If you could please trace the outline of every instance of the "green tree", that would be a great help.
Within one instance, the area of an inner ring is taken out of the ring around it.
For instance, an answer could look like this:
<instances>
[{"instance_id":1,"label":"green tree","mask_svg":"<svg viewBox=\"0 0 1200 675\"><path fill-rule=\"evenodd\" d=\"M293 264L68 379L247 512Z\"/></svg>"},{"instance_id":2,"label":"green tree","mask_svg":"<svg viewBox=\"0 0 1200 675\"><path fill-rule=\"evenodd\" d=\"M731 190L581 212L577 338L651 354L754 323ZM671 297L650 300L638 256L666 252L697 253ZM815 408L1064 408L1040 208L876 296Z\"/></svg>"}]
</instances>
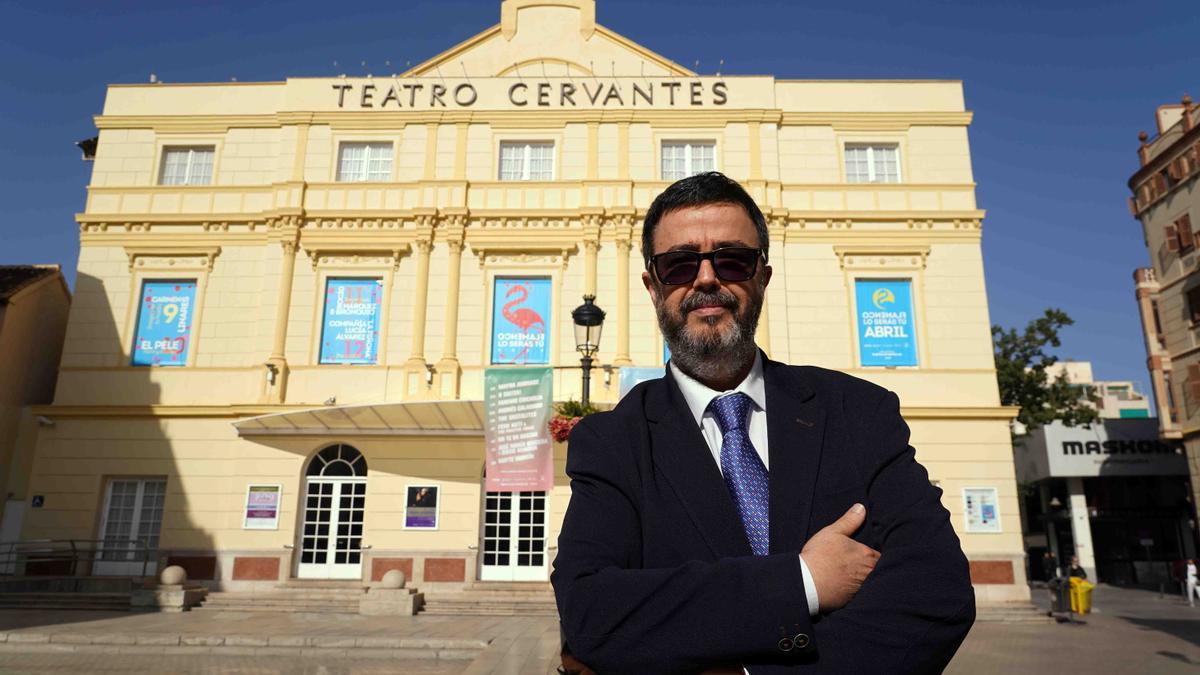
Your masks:
<instances>
[{"instance_id":1,"label":"green tree","mask_svg":"<svg viewBox=\"0 0 1200 675\"><path fill-rule=\"evenodd\" d=\"M1021 407L1017 419L1029 432L1056 419L1069 426L1091 423L1099 418L1097 410L1090 404L1095 402L1092 393L1070 383L1062 373L1052 381L1045 370L1058 361L1057 357L1047 352L1048 347L1060 347L1059 330L1075 323L1064 311L1051 307L1040 317L1030 322L1022 332L993 325L992 330L995 362L1002 404Z\"/></svg>"}]
</instances>

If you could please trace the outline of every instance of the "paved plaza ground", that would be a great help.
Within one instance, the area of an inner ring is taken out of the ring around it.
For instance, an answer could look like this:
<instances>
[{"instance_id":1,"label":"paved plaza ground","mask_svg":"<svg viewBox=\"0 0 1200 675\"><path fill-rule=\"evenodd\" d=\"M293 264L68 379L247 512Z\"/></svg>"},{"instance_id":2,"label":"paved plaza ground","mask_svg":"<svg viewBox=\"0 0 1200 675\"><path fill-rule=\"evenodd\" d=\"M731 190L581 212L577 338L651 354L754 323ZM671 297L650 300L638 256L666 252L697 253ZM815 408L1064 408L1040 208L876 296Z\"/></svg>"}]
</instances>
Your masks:
<instances>
[{"instance_id":1,"label":"paved plaza ground","mask_svg":"<svg viewBox=\"0 0 1200 675\"><path fill-rule=\"evenodd\" d=\"M180 614L125 614L98 612L0 610L0 673L207 673L359 675L406 673L420 675L552 674L558 635L554 619L537 617L456 617L452 616L374 617L199 612ZM1200 607L1191 608L1179 596L1101 586L1095 593L1096 610L1077 625L1048 623L977 623L947 672L956 675L986 675L992 673L1188 673L1200 675ZM1035 589L1035 600L1046 605L1045 590Z\"/></svg>"}]
</instances>

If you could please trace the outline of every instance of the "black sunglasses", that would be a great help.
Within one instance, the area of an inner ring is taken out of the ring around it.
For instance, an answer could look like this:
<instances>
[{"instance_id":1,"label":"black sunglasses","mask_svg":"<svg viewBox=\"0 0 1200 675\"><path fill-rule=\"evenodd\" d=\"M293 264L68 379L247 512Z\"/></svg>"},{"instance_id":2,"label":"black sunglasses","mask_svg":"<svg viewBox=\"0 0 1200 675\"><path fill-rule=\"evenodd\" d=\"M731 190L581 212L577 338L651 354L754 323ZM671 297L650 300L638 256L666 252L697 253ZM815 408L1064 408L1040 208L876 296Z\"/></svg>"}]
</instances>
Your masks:
<instances>
[{"instance_id":1,"label":"black sunglasses","mask_svg":"<svg viewBox=\"0 0 1200 675\"><path fill-rule=\"evenodd\" d=\"M751 279L756 273L759 259L765 257L762 250L757 248L726 247L716 249L706 253L682 250L671 251L651 256L649 265L653 270L660 283L667 285L681 285L693 282L697 276L703 260L709 260L717 277L726 282L741 282Z\"/></svg>"}]
</instances>

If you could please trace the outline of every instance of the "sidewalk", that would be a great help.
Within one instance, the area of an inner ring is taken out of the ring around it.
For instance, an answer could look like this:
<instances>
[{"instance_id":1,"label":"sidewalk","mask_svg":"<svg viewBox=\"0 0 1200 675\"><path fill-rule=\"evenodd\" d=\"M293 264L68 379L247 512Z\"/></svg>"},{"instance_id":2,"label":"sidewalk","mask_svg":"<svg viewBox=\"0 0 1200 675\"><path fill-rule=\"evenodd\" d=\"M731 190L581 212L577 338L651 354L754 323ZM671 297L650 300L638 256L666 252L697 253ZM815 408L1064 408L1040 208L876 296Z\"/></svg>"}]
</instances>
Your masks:
<instances>
[{"instance_id":1,"label":"sidewalk","mask_svg":"<svg viewBox=\"0 0 1200 675\"><path fill-rule=\"evenodd\" d=\"M348 615L279 614L234 612L140 613L85 611L52 611L0 610L0 667L13 655L30 653L224 656L341 658L444 663L444 672L459 672L474 675L512 673L552 673L558 662L558 623L551 617L418 616L414 617L372 617Z\"/></svg>"}]
</instances>

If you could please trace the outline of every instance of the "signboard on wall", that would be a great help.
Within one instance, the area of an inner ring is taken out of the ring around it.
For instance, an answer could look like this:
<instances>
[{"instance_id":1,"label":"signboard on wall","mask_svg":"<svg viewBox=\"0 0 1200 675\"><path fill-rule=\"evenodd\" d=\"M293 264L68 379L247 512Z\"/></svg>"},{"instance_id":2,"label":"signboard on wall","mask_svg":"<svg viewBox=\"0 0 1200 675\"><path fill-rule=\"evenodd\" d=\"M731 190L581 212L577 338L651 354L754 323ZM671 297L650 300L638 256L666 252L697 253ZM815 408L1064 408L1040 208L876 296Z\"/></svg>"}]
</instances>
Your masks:
<instances>
[{"instance_id":1,"label":"signboard on wall","mask_svg":"<svg viewBox=\"0 0 1200 675\"><path fill-rule=\"evenodd\" d=\"M623 399L636 385L642 382L664 377L665 373L665 367L621 367L619 375L619 397Z\"/></svg>"},{"instance_id":2,"label":"signboard on wall","mask_svg":"<svg viewBox=\"0 0 1200 675\"><path fill-rule=\"evenodd\" d=\"M486 491L538 491L552 489L554 481L553 448L548 426L552 411L552 370L548 368L496 368L485 371L485 401Z\"/></svg>"},{"instance_id":3,"label":"signboard on wall","mask_svg":"<svg viewBox=\"0 0 1200 675\"><path fill-rule=\"evenodd\" d=\"M1142 476L1188 476L1188 464L1182 441L1159 438L1158 420L1154 418L1106 419L1086 425L1069 427L1057 421L1041 426L1014 446L1017 480L1029 482L1055 477Z\"/></svg>"},{"instance_id":4,"label":"signboard on wall","mask_svg":"<svg viewBox=\"0 0 1200 675\"><path fill-rule=\"evenodd\" d=\"M856 317L861 366L918 366L911 286L911 280L878 280L860 279L855 282Z\"/></svg>"},{"instance_id":5,"label":"signboard on wall","mask_svg":"<svg viewBox=\"0 0 1200 675\"><path fill-rule=\"evenodd\" d=\"M186 366L191 340L196 284L194 280L148 281L144 282L139 301L137 328L132 351L132 364L139 366Z\"/></svg>"},{"instance_id":6,"label":"signboard on wall","mask_svg":"<svg viewBox=\"0 0 1200 675\"><path fill-rule=\"evenodd\" d=\"M327 280L320 352L320 364L375 364L378 356L380 318L383 294L383 288L381 279L343 279Z\"/></svg>"},{"instance_id":7,"label":"signboard on wall","mask_svg":"<svg viewBox=\"0 0 1200 675\"><path fill-rule=\"evenodd\" d=\"M279 511L281 499L281 484L252 484L248 486L245 508L244 529L259 529L274 530L278 529Z\"/></svg>"},{"instance_id":8,"label":"signboard on wall","mask_svg":"<svg viewBox=\"0 0 1200 675\"><path fill-rule=\"evenodd\" d=\"M438 526L439 504L439 487L432 485L411 485L406 487L406 503L404 522L404 529L429 529L436 530Z\"/></svg>"},{"instance_id":9,"label":"signboard on wall","mask_svg":"<svg viewBox=\"0 0 1200 675\"><path fill-rule=\"evenodd\" d=\"M548 328L550 324L552 297L551 279L545 278L496 277L494 284L493 296L492 341L491 363L495 364L538 365L549 364L549 342Z\"/></svg>"},{"instance_id":10,"label":"signboard on wall","mask_svg":"<svg viewBox=\"0 0 1200 675\"><path fill-rule=\"evenodd\" d=\"M963 492L964 500L964 512L966 520L966 531L974 533L1001 533L1001 526L999 517L998 492L996 488L988 487L986 488L964 488Z\"/></svg>"}]
</instances>

